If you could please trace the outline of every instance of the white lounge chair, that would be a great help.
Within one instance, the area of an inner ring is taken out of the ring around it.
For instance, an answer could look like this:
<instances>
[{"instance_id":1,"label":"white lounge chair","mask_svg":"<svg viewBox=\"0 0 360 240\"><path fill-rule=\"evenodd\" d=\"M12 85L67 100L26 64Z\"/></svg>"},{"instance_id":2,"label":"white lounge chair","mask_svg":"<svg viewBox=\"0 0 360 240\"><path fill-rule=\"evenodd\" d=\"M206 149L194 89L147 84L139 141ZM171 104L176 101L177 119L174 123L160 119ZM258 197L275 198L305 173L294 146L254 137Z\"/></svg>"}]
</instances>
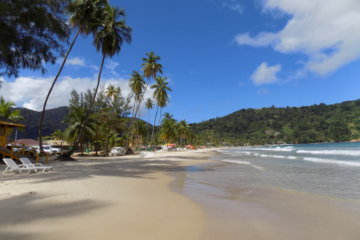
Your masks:
<instances>
[{"instance_id":1,"label":"white lounge chair","mask_svg":"<svg viewBox=\"0 0 360 240\"><path fill-rule=\"evenodd\" d=\"M38 171L38 170L43 172L53 170L53 167L51 166L47 166L40 164L42 163L37 163L35 164L31 162L28 158L20 158L20 162L21 161L23 165L27 166L28 168L33 170Z\"/></svg>"},{"instance_id":2,"label":"white lounge chair","mask_svg":"<svg viewBox=\"0 0 360 240\"><path fill-rule=\"evenodd\" d=\"M7 166L3 173L4 175L7 172L18 172L20 173L25 172L29 173L33 170L31 169L30 169L26 166L22 164L18 165L10 158L3 158L3 160Z\"/></svg>"}]
</instances>

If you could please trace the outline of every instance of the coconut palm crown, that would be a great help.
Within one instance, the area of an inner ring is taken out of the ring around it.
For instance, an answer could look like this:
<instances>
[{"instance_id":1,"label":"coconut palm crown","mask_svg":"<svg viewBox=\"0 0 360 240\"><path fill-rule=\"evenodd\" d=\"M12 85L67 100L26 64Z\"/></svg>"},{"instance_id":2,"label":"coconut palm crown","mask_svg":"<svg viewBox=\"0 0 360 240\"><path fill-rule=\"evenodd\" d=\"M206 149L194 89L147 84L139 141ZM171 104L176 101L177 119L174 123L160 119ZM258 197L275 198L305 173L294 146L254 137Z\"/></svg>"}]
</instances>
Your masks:
<instances>
[{"instance_id":1,"label":"coconut palm crown","mask_svg":"<svg viewBox=\"0 0 360 240\"><path fill-rule=\"evenodd\" d=\"M133 71L133 72L129 81L129 85L131 89L131 90L135 96L135 100L138 102L141 101L141 98L145 88L145 82L142 76L137 71Z\"/></svg>"},{"instance_id":2,"label":"coconut palm crown","mask_svg":"<svg viewBox=\"0 0 360 240\"><path fill-rule=\"evenodd\" d=\"M157 73L161 73L162 75L163 71L162 70L163 66L159 63L158 62L160 59L160 57L154 54L156 53L153 52L148 52L150 53L146 53L147 57L142 59L144 61L142 65L142 70L146 78L151 78L155 79L157 75Z\"/></svg>"},{"instance_id":3,"label":"coconut palm crown","mask_svg":"<svg viewBox=\"0 0 360 240\"><path fill-rule=\"evenodd\" d=\"M151 87L151 89L155 89L153 95L153 96L156 101L158 106L162 108L166 106L169 100L168 94L167 92L172 90L168 85L167 79L168 78L159 76L154 80L156 80L155 85L154 83Z\"/></svg>"},{"instance_id":4,"label":"coconut palm crown","mask_svg":"<svg viewBox=\"0 0 360 240\"><path fill-rule=\"evenodd\" d=\"M121 51L122 44L125 42L130 44L132 39L131 36L132 29L128 26L126 24L125 20L123 19L126 15L125 10L116 7L112 7L108 4L106 4L103 10L100 22L98 27L94 34L94 44L96 47L97 51L101 51L104 56L112 57L113 56Z\"/></svg>"}]
</instances>

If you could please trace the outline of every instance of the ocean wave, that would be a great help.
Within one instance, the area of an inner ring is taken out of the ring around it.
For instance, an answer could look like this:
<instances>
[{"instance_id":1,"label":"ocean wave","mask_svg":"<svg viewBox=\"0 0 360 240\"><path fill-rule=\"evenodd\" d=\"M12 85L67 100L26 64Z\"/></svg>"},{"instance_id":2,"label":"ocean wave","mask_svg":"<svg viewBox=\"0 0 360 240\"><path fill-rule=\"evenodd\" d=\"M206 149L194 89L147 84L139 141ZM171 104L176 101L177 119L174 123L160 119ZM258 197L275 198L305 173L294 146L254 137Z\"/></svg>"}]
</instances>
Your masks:
<instances>
[{"instance_id":1,"label":"ocean wave","mask_svg":"<svg viewBox=\"0 0 360 240\"><path fill-rule=\"evenodd\" d=\"M273 148L258 148L255 150L268 151L283 152L290 152L296 150L292 147L277 147Z\"/></svg>"},{"instance_id":2,"label":"ocean wave","mask_svg":"<svg viewBox=\"0 0 360 240\"><path fill-rule=\"evenodd\" d=\"M297 157L295 156L278 155L275 155L263 154L255 153L252 155L257 156L264 158L276 158L285 159L289 159L294 160L292 159L297 159Z\"/></svg>"},{"instance_id":3,"label":"ocean wave","mask_svg":"<svg viewBox=\"0 0 360 240\"><path fill-rule=\"evenodd\" d=\"M352 156L360 156L360 150L297 150L296 153L303 154L321 155L335 155Z\"/></svg>"},{"instance_id":4,"label":"ocean wave","mask_svg":"<svg viewBox=\"0 0 360 240\"><path fill-rule=\"evenodd\" d=\"M313 162L320 163L326 163L331 164L342 165L347 166L360 167L360 162L348 161L334 160L330 159L316 158L306 157L302 160Z\"/></svg>"},{"instance_id":5,"label":"ocean wave","mask_svg":"<svg viewBox=\"0 0 360 240\"><path fill-rule=\"evenodd\" d=\"M259 166L246 161L235 160L231 160L225 159L221 161L226 162L238 164L247 165L252 167L258 170L263 171L264 171L264 168L263 168Z\"/></svg>"}]
</instances>

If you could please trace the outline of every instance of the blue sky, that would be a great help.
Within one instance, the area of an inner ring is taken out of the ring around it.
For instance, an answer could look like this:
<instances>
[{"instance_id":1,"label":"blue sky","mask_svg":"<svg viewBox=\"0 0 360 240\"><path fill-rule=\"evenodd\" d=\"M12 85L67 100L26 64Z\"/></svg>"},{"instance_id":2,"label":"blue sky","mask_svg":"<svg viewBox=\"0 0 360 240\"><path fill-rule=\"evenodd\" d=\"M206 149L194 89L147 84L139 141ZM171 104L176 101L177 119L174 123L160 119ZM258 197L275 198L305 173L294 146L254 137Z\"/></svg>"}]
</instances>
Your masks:
<instances>
[{"instance_id":1,"label":"blue sky","mask_svg":"<svg viewBox=\"0 0 360 240\"><path fill-rule=\"evenodd\" d=\"M300 106L323 103L329 104L359 98L360 52L360 3L356 0L315 0L311 1L293 0L172 0L124 0L110 2L114 5L124 8L127 12L127 22L133 29L133 41L131 45L124 45L119 55L107 60L103 78L103 84L113 83L121 87L125 95L128 91L127 80L132 70L140 70L141 60L146 52L153 51L160 56L164 69L164 76L168 77L172 91L169 105L164 111L170 112L178 120L184 119L191 123L226 115L243 108L257 108L274 106ZM49 102L49 108L67 104L68 95L72 88L82 91L94 85L101 58L92 45L92 37L79 39L76 44L53 95ZM0 93L20 106L36 109L40 109L49 85L60 65L49 65L47 74L23 70L17 79L3 78L4 83ZM143 119L147 119L146 112Z\"/></svg>"}]
</instances>

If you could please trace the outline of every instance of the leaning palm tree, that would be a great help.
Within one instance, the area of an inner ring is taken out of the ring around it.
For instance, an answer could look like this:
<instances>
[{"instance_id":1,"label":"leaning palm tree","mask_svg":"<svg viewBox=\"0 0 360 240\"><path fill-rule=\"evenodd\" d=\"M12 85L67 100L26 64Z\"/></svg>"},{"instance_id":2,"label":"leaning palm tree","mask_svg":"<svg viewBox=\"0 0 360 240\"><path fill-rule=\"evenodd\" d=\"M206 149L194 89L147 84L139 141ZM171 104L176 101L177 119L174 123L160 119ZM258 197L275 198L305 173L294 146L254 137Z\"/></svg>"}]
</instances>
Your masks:
<instances>
[{"instance_id":1,"label":"leaning palm tree","mask_svg":"<svg viewBox=\"0 0 360 240\"><path fill-rule=\"evenodd\" d=\"M168 86L167 78L165 77L157 76L155 80L156 80L155 84L150 87L153 89L155 89L153 95L154 99L155 99L157 104L157 108L154 120L152 131L151 143L153 143L156 120L159 108L164 108L167 104L169 100L168 93L168 91L172 91L173 90L169 87Z\"/></svg>"},{"instance_id":2,"label":"leaning palm tree","mask_svg":"<svg viewBox=\"0 0 360 240\"><path fill-rule=\"evenodd\" d=\"M115 7L111 7L107 2L104 7L99 20L100 21L98 27L94 33L94 44L96 47L97 51L101 51L102 55L102 59L98 76L97 84L94 95L89 108L89 112L91 112L93 105L95 101L101 78L102 71L106 56L107 57L112 57L117 54L121 51L122 44L125 42L130 44L131 40L131 27L127 26L125 20L123 19L126 15L124 10Z\"/></svg>"},{"instance_id":3,"label":"leaning palm tree","mask_svg":"<svg viewBox=\"0 0 360 240\"><path fill-rule=\"evenodd\" d=\"M107 0L76 0L71 2L68 9L71 15L69 22L75 28L77 28L77 31L70 45L68 50L65 55L57 74L54 79L46 97L44 102L39 124L39 146L41 152L42 150L42 133L43 123L45 115L45 111L48 100L55 84L61 73L69 55L80 33L81 34L87 35L95 31L96 27L96 20L100 12L103 7L107 2Z\"/></svg>"},{"instance_id":4,"label":"leaning palm tree","mask_svg":"<svg viewBox=\"0 0 360 240\"><path fill-rule=\"evenodd\" d=\"M19 109L13 110L13 107L15 107L15 103L10 101L8 102L2 97L0 97L0 118L2 118L12 120L19 120L23 119L22 117Z\"/></svg>"},{"instance_id":5,"label":"leaning palm tree","mask_svg":"<svg viewBox=\"0 0 360 240\"><path fill-rule=\"evenodd\" d=\"M153 109L153 104L154 104L151 98L148 98L145 103L145 106L148 111L148 123L150 123L150 110ZM147 125L147 145L149 142L149 129Z\"/></svg>"}]
</instances>

